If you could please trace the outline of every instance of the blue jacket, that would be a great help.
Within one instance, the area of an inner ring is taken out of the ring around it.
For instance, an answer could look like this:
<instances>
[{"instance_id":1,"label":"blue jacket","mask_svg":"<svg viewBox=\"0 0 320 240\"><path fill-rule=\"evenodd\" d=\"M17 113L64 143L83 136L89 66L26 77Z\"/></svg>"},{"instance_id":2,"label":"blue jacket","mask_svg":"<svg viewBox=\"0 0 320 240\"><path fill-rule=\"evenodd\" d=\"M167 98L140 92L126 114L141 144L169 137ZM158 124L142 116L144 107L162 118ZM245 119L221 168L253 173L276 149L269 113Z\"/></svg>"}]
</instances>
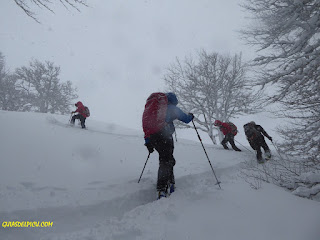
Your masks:
<instances>
[{"instance_id":1,"label":"blue jacket","mask_svg":"<svg viewBox=\"0 0 320 240\"><path fill-rule=\"evenodd\" d=\"M166 122L167 124L165 128L164 129L164 133L170 135L171 135L174 133L175 129L173 122L173 121L177 119L185 123L189 123L192 119L192 116L189 114L184 113L181 109L176 106L178 103L178 101L176 95L173 93L170 92L166 94L168 99L168 104L166 118Z\"/></svg>"}]
</instances>

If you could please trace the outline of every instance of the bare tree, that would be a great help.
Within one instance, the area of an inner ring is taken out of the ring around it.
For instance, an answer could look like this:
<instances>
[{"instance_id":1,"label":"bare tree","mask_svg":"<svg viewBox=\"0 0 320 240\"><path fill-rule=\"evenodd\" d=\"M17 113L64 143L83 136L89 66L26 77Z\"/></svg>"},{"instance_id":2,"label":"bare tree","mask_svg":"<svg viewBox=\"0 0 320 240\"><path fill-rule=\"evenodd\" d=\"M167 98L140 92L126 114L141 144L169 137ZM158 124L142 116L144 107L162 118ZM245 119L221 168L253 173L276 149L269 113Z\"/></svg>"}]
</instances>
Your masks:
<instances>
[{"instance_id":1,"label":"bare tree","mask_svg":"<svg viewBox=\"0 0 320 240\"><path fill-rule=\"evenodd\" d=\"M320 0L305 0L301 1L281 0L276 1L270 0L246 0L246 4L242 6L251 12L255 22L248 29L242 32L249 43L258 47L260 54L254 61L255 65L260 67L259 79L256 83L264 87L267 87L273 84L276 90L271 93L268 98L269 102L277 102L282 104L283 113L283 117L290 119L292 124L287 128L280 131L286 141L281 147L287 154L291 154L300 158L315 166L316 170L320 168L320 57Z\"/></svg>"},{"instance_id":2,"label":"bare tree","mask_svg":"<svg viewBox=\"0 0 320 240\"><path fill-rule=\"evenodd\" d=\"M60 67L55 66L54 63L47 61L44 63L35 60L30 62L30 67L25 67L17 68L15 72L15 76L19 84L19 87L24 93L25 98L33 107L37 111L45 113L49 112L54 113L58 112L61 113L68 113L71 104L71 100L77 97L76 92L75 94L76 89L72 88L71 82L61 83L59 77L60 71Z\"/></svg>"},{"instance_id":3,"label":"bare tree","mask_svg":"<svg viewBox=\"0 0 320 240\"><path fill-rule=\"evenodd\" d=\"M234 57L220 55L217 53L208 53L203 50L198 53L198 60L191 57L185 59L183 63L177 59L175 63L170 66L164 78L169 90L174 92L179 96L179 101L183 108L191 111L195 116L195 120L198 124L200 129L208 134L213 143L216 144L215 137L220 133L213 124L216 119L227 121L239 115L253 113L257 108L252 104L256 102L258 95L254 95L252 90L247 86L248 80L246 77L246 67L241 59L241 55L234 55Z\"/></svg>"},{"instance_id":4,"label":"bare tree","mask_svg":"<svg viewBox=\"0 0 320 240\"><path fill-rule=\"evenodd\" d=\"M1 52L0 53L0 108L3 110L15 111L20 110L21 104L21 96L20 91L16 89L16 81L14 77L6 70L5 65L5 59Z\"/></svg>"},{"instance_id":5,"label":"bare tree","mask_svg":"<svg viewBox=\"0 0 320 240\"><path fill-rule=\"evenodd\" d=\"M0 83L3 82L3 81L7 75L7 72L5 68L5 59L2 53L0 51ZM0 89L2 89L1 87Z\"/></svg>"},{"instance_id":6,"label":"bare tree","mask_svg":"<svg viewBox=\"0 0 320 240\"><path fill-rule=\"evenodd\" d=\"M52 106L50 112L52 113L59 112L62 114L66 114L70 113L70 105L74 105L71 102L79 96L76 93L77 89L75 88L73 88L72 83L69 81L66 82L60 84L59 88L59 92L58 96L54 97L52 100Z\"/></svg>"},{"instance_id":7,"label":"bare tree","mask_svg":"<svg viewBox=\"0 0 320 240\"><path fill-rule=\"evenodd\" d=\"M31 6L35 6L41 8L45 8L45 9L50 11L53 12L52 8L49 6L54 4L54 2L49 0L14 0L14 1L27 15L28 16L32 18L36 21L39 22L35 15L34 11L33 11ZM86 1L84 0L59 0L60 3L67 8L70 7L71 7L77 10L77 11L81 11L80 10L78 6L80 5L87 6Z\"/></svg>"}]
</instances>

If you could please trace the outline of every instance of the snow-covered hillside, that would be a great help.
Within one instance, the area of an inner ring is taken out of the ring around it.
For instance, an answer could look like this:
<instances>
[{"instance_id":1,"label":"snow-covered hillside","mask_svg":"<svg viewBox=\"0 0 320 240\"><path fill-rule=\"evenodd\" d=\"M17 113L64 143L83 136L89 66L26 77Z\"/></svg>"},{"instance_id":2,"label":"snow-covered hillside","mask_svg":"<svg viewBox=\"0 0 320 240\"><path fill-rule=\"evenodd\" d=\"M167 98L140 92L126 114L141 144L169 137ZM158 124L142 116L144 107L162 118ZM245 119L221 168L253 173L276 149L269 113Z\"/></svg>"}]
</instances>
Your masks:
<instances>
[{"instance_id":1,"label":"snow-covered hillside","mask_svg":"<svg viewBox=\"0 0 320 240\"><path fill-rule=\"evenodd\" d=\"M144 145L142 132L124 128L111 124L87 120L88 130L82 130L79 126L71 127L67 125L69 117L48 114L22 113L0 111L0 218L1 224L5 221L53 221L53 228L0 228L0 240L23 239L66 239L70 240L83 239L175 239L260 240L320 240L320 203L297 197L286 191L273 185L265 184L258 190L251 189L238 174L243 161L255 161L255 155L242 148L243 152L226 151L220 146L205 146L221 184L222 190L218 187L200 143L179 139L175 144L175 157L177 161L175 172L177 189L175 193L166 199L156 200L155 188L158 164L157 153L151 155L140 183L137 183L148 154Z\"/></svg>"}]
</instances>

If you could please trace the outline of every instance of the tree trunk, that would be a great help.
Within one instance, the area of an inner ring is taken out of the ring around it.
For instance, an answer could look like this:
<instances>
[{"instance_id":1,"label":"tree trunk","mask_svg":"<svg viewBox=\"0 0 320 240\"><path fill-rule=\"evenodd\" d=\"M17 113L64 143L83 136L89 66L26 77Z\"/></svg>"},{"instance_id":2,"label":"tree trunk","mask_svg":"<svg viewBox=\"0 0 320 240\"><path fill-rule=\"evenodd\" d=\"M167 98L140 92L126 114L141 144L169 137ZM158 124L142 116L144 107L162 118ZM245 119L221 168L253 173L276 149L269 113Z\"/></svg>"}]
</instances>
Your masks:
<instances>
[{"instance_id":1,"label":"tree trunk","mask_svg":"<svg viewBox=\"0 0 320 240\"><path fill-rule=\"evenodd\" d=\"M212 131L208 133L208 134L214 145L218 144L216 142L216 141L215 137L213 135Z\"/></svg>"}]
</instances>

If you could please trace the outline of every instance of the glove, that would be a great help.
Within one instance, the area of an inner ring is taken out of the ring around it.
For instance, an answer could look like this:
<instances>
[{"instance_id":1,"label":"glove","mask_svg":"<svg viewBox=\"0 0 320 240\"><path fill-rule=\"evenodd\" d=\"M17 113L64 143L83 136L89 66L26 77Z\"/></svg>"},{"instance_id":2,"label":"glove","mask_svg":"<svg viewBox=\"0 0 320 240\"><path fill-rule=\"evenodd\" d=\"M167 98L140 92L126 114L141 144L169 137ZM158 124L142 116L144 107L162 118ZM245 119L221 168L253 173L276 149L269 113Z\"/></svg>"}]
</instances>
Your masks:
<instances>
[{"instance_id":1,"label":"glove","mask_svg":"<svg viewBox=\"0 0 320 240\"><path fill-rule=\"evenodd\" d=\"M188 114L192 117L192 121L194 119L194 115L191 113Z\"/></svg>"},{"instance_id":2,"label":"glove","mask_svg":"<svg viewBox=\"0 0 320 240\"><path fill-rule=\"evenodd\" d=\"M145 143L145 145L147 148L150 154L151 153L154 151L154 148L150 142L149 143Z\"/></svg>"},{"instance_id":3,"label":"glove","mask_svg":"<svg viewBox=\"0 0 320 240\"><path fill-rule=\"evenodd\" d=\"M74 114L76 112L72 111L71 114Z\"/></svg>"},{"instance_id":4,"label":"glove","mask_svg":"<svg viewBox=\"0 0 320 240\"><path fill-rule=\"evenodd\" d=\"M269 137L269 139L272 143L272 137Z\"/></svg>"}]
</instances>

